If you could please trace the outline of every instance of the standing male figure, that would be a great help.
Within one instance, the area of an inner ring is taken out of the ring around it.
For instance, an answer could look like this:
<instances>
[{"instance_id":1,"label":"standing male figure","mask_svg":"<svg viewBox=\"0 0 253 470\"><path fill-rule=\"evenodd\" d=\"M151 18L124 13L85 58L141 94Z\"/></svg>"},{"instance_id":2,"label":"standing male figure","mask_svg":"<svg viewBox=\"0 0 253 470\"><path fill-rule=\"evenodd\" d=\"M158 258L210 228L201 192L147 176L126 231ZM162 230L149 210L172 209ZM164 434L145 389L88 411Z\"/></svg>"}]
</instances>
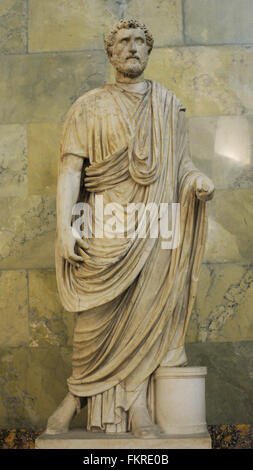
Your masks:
<instances>
[{"instance_id":1,"label":"standing male figure","mask_svg":"<svg viewBox=\"0 0 253 470\"><path fill-rule=\"evenodd\" d=\"M138 437L158 437L161 431L152 421L149 413L147 395L150 378L159 365L176 366L185 364L184 339L195 296L206 231L205 201L211 199L214 189L212 182L195 168L188 153L184 108L174 94L156 81L144 80L143 73L153 46L152 35L144 25L133 19L123 19L116 24L105 40L107 53L115 72L116 83L97 88L87 93L75 102L68 114L63 133L58 184L56 262L58 288L62 303L68 311L78 312L73 345L73 372L68 381L69 392L61 404L49 419L46 432L51 434L66 431L74 415L80 408L85 396L88 402L88 430L99 430L108 433L132 431ZM162 250L161 237L109 237L81 239L74 236L71 225L73 205L78 201L88 202L94 215L96 195L103 196L104 203L120 203L124 211L129 203L155 204L180 202L180 243L176 249Z\"/></svg>"}]
</instances>

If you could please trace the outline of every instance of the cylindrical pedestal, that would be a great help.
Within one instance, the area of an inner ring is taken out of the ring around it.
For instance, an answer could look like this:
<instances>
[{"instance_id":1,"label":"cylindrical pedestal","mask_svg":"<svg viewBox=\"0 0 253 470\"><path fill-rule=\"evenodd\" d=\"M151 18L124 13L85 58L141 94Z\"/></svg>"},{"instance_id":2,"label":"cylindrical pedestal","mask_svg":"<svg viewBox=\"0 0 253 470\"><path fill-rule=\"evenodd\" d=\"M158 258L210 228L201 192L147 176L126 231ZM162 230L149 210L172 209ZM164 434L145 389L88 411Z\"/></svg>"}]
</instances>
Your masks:
<instances>
[{"instance_id":1,"label":"cylindrical pedestal","mask_svg":"<svg viewBox=\"0 0 253 470\"><path fill-rule=\"evenodd\" d=\"M168 435L187 435L207 433L205 405L205 377L207 373L206 367L159 367L155 373L155 420Z\"/></svg>"}]
</instances>

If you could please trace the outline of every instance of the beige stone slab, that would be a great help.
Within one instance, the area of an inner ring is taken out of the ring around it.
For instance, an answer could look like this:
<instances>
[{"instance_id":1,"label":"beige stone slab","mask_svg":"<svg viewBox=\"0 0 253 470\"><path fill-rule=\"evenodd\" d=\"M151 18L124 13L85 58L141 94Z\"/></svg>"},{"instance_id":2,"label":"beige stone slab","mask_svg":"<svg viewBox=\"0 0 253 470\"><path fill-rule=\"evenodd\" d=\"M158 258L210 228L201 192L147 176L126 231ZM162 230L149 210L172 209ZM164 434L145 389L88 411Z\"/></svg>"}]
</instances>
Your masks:
<instances>
[{"instance_id":1,"label":"beige stone slab","mask_svg":"<svg viewBox=\"0 0 253 470\"><path fill-rule=\"evenodd\" d=\"M0 397L1 395L0 403L1 425L3 427L15 429L19 427L24 416L24 408L27 402L33 403L33 398L27 393L26 382L26 376L28 369L28 363L27 359L28 347L9 347L5 346L0 349L0 370L1 378ZM36 370L34 376L36 376Z\"/></svg>"},{"instance_id":2,"label":"beige stone slab","mask_svg":"<svg viewBox=\"0 0 253 470\"><path fill-rule=\"evenodd\" d=\"M58 159L62 129L62 123L34 123L29 125L28 126L27 134L28 142L28 190L29 194L52 194L52 195L56 194Z\"/></svg>"},{"instance_id":3,"label":"beige stone slab","mask_svg":"<svg viewBox=\"0 0 253 470\"><path fill-rule=\"evenodd\" d=\"M0 99L2 103L0 113L0 123L5 124L9 123L54 122L61 122L70 106L77 98L87 91L104 83L105 75L105 52L89 52L65 54L43 54L15 55L0 55L0 62L1 73L0 80Z\"/></svg>"},{"instance_id":4,"label":"beige stone slab","mask_svg":"<svg viewBox=\"0 0 253 470\"><path fill-rule=\"evenodd\" d=\"M0 128L0 197L19 196L27 196L27 145L26 126L12 124L14 125L1 125Z\"/></svg>"},{"instance_id":5,"label":"beige stone slab","mask_svg":"<svg viewBox=\"0 0 253 470\"><path fill-rule=\"evenodd\" d=\"M185 34L187 44L202 44L247 43L253 43L253 4L251 0L191 0L185 0L184 4L185 18Z\"/></svg>"},{"instance_id":6,"label":"beige stone slab","mask_svg":"<svg viewBox=\"0 0 253 470\"><path fill-rule=\"evenodd\" d=\"M78 0L74 2L67 0L45 0L41 2L37 0L31 0L29 3L30 8L29 25L29 52L93 49L104 49L103 36L112 25L118 19L118 7L117 2L112 1L106 2L103 0Z\"/></svg>"},{"instance_id":7,"label":"beige stone slab","mask_svg":"<svg viewBox=\"0 0 253 470\"><path fill-rule=\"evenodd\" d=\"M129 436L126 434L110 436L105 437L105 433L91 433L80 430L72 430L67 433L53 436L42 434L35 442L36 449L211 449L211 439L209 434L183 437L168 437L153 439L141 439Z\"/></svg>"},{"instance_id":8,"label":"beige stone slab","mask_svg":"<svg viewBox=\"0 0 253 470\"><path fill-rule=\"evenodd\" d=\"M247 116L231 116L209 117L192 117L188 119L190 151L192 158L196 166L213 180L216 189L228 189L251 188L253 185L253 149L252 145L253 127L253 115Z\"/></svg>"},{"instance_id":9,"label":"beige stone slab","mask_svg":"<svg viewBox=\"0 0 253 470\"><path fill-rule=\"evenodd\" d=\"M6 347L10 346L15 347L28 344L29 340L28 311L28 301L27 278L27 273L23 270L18 270L14 271L4 271L0 272L0 296L1 300L0 305L0 347Z\"/></svg>"},{"instance_id":10,"label":"beige stone slab","mask_svg":"<svg viewBox=\"0 0 253 470\"><path fill-rule=\"evenodd\" d=\"M153 50L144 77L157 80L176 93L186 107L188 115L202 116L223 115L235 115L245 113L252 113L253 105L253 91L251 86L253 71L253 47L240 47L211 47L159 48Z\"/></svg>"},{"instance_id":11,"label":"beige stone slab","mask_svg":"<svg viewBox=\"0 0 253 470\"><path fill-rule=\"evenodd\" d=\"M253 414L253 382L252 371L253 349L253 341L242 341L232 342L210 342L202 343L200 342L188 344L186 349L191 364L206 364L208 371L206 393L207 411L208 423L251 423ZM225 432L225 426L220 429Z\"/></svg>"},{"instance_id":12,"label":"beige stone slab","mask_svg":"<svg viewBox=\"0 0 253 470\"><path fill-rule=\"evenodd\" d=\"M0 199L0 217L1 221L0 236L0 269L12 269L37 268L54 267L54 246L56 219L55 198L52 196L30 196L29 198L25 197L9 197Z\"/></svg>"},{"instance_id":13,"label":"beige stone slab","mask_svg":"<svg viewBox=\"0 0 253 470\"><path fill-rule=\"evenodd\" d=\"M1 426L7 429L33 428L38 429L44 429L47 418L63 397L67 390L66 379L71 373L71 350L57 346L39 347L32 348L27 346L11 347L5 347L0 348L0 374L1 378L0 397L0 404ZM79 421L74 426L79 427L83 424ZM82 409L82 420L84 423L84 414ZM20 329L23 327L19 325Z\"/></svg>"},{"instance_id":14,"label":"beige stone slab","mask_svg":"<svg viewBox=\"0 0 253 470\"><path fill-rule=\"evenodd\" d=\"M27 16L27 11L26 2L23 0L1 0L0 9L0 53L21 53L26 51L27 43L27 34L26 30Z\"/></svg>"},{"instance_id":15,"label":"beige stone slab","mask_svg":"<svg viewBox=\"0 0 253 470\"><path fill-rule=\"evenodd\" d=\"M225 342L247 341L253 339L253 270L251 266L246 266L230 264L206 264L202 265L200 273L197 295L194 310L189 325L187 333L187 342Z\"/></svg>"},{"instance_id":16,"label":"beige stone slab","mask_svg":"<svg viewBox=\"0 0 253 470\"><path fill-rule=\"evenodd\" d=\"M240 235L237 237L233 230L228 229L223 223L216 220L215 216L209 216L208 221L208 230L205 251L204 255L203 262L210 263L228 263L239 262L247 261L247 255L245 256L241 253L240 248L241 243L240 239ZM250 252L250 249L250 239L248 242L248 248ZM242 229L244 227L237 227L240 228Z\"/></svg>"},{"instance_id":17,"label":"beige stone slab","mask_svg":"<svg viewBox=\"0 0 253 470\"><path fill-rule=\"evenodd\" d=\"M52 345L64 347L71 346L72 343L75 315L65 311L60 302L57 288L55 270L33 270L29 271L29 313L30 311L29 321L30 333L31 337L30 346L35 347Z\"/></svg>"},{"instance_id":18,"label":"beige stone slab","mask_svg":"<svg viewBox=\"0 0 253 470\"><path fill-rule=\"evenodd\" d=\"M121 7L121 12L128 16L137 18L144 22L151 31L154 38L154 46L181 45L183 44L183 26L181 0L162 0L158 1L148 0L132 0L129 2L123 3Z\"/></svg>"},{"instance_id":19,"label":"beige stone slab","mask_svg":"<svg viewBox=\"0 0 253 470\"><path fill-rule=\"evenodd\" d=\"M207 243L204 258L204 262L217 262L221 263L232 262L243 262L247 263L252 259L253 253L252 235L253 231L253 189L238 189L236 190L220 190L216 191L214 199L208 204L209 225L208 230Z\"/></svg>"}]
</instances>

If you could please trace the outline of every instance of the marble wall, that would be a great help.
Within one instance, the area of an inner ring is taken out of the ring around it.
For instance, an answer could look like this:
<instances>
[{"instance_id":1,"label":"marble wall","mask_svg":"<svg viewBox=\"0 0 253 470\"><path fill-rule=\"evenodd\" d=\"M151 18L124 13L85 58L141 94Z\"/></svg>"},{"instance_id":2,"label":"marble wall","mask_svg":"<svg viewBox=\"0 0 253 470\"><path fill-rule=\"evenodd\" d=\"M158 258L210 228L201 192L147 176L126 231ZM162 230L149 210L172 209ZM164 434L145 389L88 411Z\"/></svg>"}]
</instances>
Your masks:
<instances>
[{"instance_id":1,"label":"marble wall","mask_svg":"<svg viewBox=\"0 0 253 470\"><path fill-rule=\"evenodd\" d=\"M193 159L214 181L217 189L215 198L209 205L209 221L208 242L200 278L198 294L187 336L187 350L191 365L206 365L208 369L207 390L207 424L234 423L252 423L253 413L253 156L252 148L253 112L253 51L253 0L42 0L1 0L0 13L0 228L0 427L36 429L44 425L48 416L66 393L66 380L71 370L71 346L74 316L64 311L58 299L54 268L55 200L58 149L63 119L72 102L83 93L112 79L112 72L103 49L103 36L111 24L123 15L134 15L142 19L152 30L156 42L145 77L158 80L177 93L187 108L190 147ZM79 424L85 419L84 412L79 419Z\"/></svg>"}]
</instances>

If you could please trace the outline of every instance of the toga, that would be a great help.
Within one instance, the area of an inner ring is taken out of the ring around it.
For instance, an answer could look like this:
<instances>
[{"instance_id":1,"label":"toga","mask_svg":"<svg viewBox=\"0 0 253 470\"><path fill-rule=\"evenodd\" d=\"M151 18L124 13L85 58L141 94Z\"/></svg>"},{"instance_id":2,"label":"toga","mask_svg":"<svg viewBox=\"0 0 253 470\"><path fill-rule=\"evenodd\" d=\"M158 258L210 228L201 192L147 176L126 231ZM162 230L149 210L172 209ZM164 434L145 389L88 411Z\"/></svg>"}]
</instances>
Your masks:
<instances>
[{"instance_id":1,"label":"toga","mask_svg":"<svg viewBox=\"0 0 253 470\"><path fill-rule=\"evenodd\" d=\"M70 392L80 397L88 397L88 429L112 432L127 430L127 412L138 395L138 388L161 364L172 365L181 365L179 357L184 357L184 343L187 327L194 301L206 234L206 214L205 203L196 198L193 183L200 173L189 158L184 108L176 96L162 85L154 81L146 80L147 87L144 94L124 90L117 84L100 87L87 93L76 101L68 113L64 128L61 146L60 165L65 156L71 154L84 159L79 202L87 201L94 213L96 196L102 195L104 204L119 203L125 212L127 204L136 203L180 203L180 243L176 249L163 250L161 237L117 237L87 238L89 248L82 250L83 261L77 268L58 255L56 246L56 271L59 294L64 307L69 311L78 312L73 343L73 370L68 382ZM151 219L147 230L151 230Z\"/></svg>"}]
</instances>

